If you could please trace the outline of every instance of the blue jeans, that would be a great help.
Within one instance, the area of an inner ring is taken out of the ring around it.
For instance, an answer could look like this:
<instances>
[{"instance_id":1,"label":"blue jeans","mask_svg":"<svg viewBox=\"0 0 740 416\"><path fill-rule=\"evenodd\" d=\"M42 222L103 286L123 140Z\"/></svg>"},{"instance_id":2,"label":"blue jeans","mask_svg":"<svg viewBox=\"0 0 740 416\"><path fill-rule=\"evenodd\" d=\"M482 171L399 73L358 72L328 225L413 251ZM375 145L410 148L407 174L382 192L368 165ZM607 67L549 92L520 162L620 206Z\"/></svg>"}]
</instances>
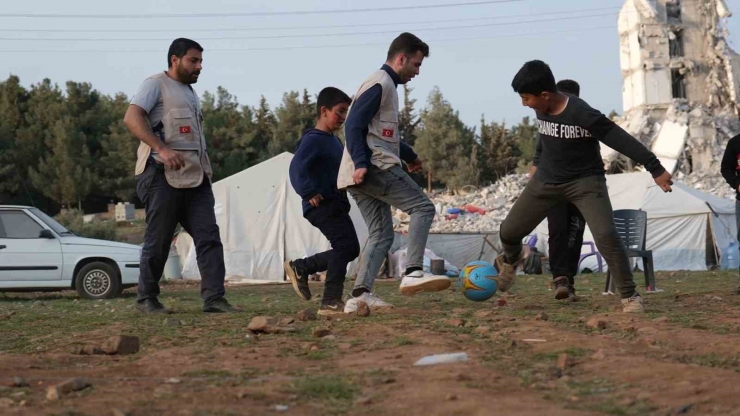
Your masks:
<instances>
[{"instance_id":1,"label":"blue jeans","mask_svg":"<svg viewBox=\"0 0 740 416\"><path fill-rule=\"evenodd\" d=\"M408 241L407 267L423 268L423 258L430 227L436 213L434 205L418 185L397 165L383 171L372 164L368 169L362 184L350 187L348 190L355 200L368 227L369 237L360 257L360 265L355 285L356 289L364 289L372 291L375 279L392 245L394 237L391 205L411 216Z\"/></svg>"}]
</instances>

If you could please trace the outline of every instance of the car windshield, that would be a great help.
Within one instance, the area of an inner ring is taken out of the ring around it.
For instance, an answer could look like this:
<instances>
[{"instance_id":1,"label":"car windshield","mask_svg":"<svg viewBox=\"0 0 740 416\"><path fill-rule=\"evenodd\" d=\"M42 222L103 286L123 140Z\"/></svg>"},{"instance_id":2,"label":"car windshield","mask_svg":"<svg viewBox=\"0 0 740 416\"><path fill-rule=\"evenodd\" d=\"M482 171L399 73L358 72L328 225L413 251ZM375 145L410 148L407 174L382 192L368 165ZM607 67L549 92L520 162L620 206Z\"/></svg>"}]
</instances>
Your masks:
<instances>
[{"instance_id":1,"label":"car windshield","mask_svg":"<svg viewBox=\"0 0 740 416\"><path fill-rule=\"evenodd\" d=\"M37 208L33 208L29 210L38 218L48 226L55 232L60 235L76 235L74 232L70 231L60 224L55 220Z\"/></svg>"}]
</instances>

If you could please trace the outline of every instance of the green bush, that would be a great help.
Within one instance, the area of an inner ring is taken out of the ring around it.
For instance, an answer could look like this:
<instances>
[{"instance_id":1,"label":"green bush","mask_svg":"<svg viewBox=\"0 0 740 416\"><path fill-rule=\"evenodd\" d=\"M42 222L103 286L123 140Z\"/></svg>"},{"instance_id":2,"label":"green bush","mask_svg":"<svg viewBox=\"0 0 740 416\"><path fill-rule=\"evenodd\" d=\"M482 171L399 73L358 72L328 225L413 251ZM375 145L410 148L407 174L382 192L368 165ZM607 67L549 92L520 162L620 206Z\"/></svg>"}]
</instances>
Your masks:
<instances>
[{"instance_id":1,"label":"green bush","mask_svg":"<svg viewBox=\"0 0 740 416\"><path fill-rule=\"evenodd\" d=\"M112 222L96 221L85 223L83 219L83 215L81 211L72 209L57 215L55 218L58 222L70 230L83 237L105 240L116 241L117 237L117 233L116 224Z\"/></svg>"}]
</instances>

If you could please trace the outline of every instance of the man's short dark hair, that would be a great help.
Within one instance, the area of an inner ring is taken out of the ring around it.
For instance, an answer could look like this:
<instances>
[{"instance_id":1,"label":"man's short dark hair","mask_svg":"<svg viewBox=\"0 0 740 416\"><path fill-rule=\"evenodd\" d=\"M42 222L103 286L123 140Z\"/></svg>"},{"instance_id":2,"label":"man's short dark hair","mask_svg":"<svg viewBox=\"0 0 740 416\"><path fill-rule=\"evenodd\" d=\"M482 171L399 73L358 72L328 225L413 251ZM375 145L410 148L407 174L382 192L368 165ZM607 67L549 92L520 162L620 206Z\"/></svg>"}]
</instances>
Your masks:
<instances>
[{"instance_id":1,"label":"man's short dark hair","mask_svg":"<svg viewBox=\"0 0 740 416\"><path fill-rule=\"evenodd\" d=\"M345 103L349 105L352 101L350 97L345 93L339 89L334 87L325 87L319 94L317 100L316 107L317 117L321 117L321 108L326 107L327 109L331 109L335 106L339 104Z\"/></svg>"},{"instance_id":2,"label":"man's short dark hair","mask_svg":"<svg viewBox=\"0 0 740 416\"><path fill-rule=\"evenodd\" d=\"M525 63L515 76L511 84L512 87L516 93L525 94L539 95L545 91L553 93L557 92L557 88L554 76L550 68L545 62L538 60L534 60Z\"/></svg>"},{"instance_id":3,"label":"man's short dark hair","mask_svg":"<svg viewBox=\"0 0 740 416\"><path fill-rule=\"evenodd\" d=\"M171 67L171 57L174 55L181 58L187 54L190 49L195 49L201 52L203 52L202 46L196 42L190 39L184 38L178 38L173 41L169 48L167 58L168 64L168 68Z\"/></svg>"},{"instance_id":4,"label":"man's short dark hair","mask_svg":"<svg viewBox=\"0 0 740 416\"><path fill-rule=\"evenodd\" d=\"M569 79L565 79L558 82L556 86L557 86L558 91L569 94L579 97L580 90L580 86L576 81Z\"/></svg>"},{"instance_id":5,"label":"man's short dark hair","mask_svg":"<svg viewBox=\"0 0 740 416\"><path fill-rule=\"evenodd\" d=\"M429 46L416 36L408 32L404 32L394 39L389 48L387 57L387 61L390 61L399 54L402 53L408 56L413 55L420 51L424 57L429 57Z\"/></svg>"}]
</instances>

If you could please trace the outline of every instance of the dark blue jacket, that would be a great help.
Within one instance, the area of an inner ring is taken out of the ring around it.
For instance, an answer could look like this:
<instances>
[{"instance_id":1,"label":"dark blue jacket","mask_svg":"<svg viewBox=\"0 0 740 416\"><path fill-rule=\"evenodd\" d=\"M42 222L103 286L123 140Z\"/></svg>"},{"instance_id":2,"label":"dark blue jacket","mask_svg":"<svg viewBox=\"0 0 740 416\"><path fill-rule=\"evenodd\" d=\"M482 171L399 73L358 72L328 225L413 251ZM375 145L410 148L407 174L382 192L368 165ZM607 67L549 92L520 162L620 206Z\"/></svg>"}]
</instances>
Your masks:
<instances>
[{"instance_id":1,"label":"dark blue jacket","mask_svg":"<svg viewBox=\"0 0 740 416\"><path fill-rule=\"evenodd\" d=\"M289 174L292 185L297 194L301 196L304 216L314 208L308 201L317 194L321 194L325 201L339 198L343 200L347 200L346 192L337 189L337 178L344 148L339 138L329 133L316 129L306 130L298 142L289 169Z\"/></svg>"},{"instance_id":2,"label":"dark blue jacket","mask_svg":"<svg viewBox=\"0 0 740 416\"><path fill-rule=\"evenodd\" d=\"M366 168L370 165L372 153L367 143L368 126L371 121L380 108L382 93L382 88L380 84L376 84L358 97L356 97L351 110L345 123L345 130L347 146L349 152L355 165L355 169ZM409 145L401 141L400 144L400 158L407 163L413 163L417 158L417 156ZM397 87L401 78L387 65L383 65L382 69L386 71L392 78Z\"/></svg>"}]
</instances>

